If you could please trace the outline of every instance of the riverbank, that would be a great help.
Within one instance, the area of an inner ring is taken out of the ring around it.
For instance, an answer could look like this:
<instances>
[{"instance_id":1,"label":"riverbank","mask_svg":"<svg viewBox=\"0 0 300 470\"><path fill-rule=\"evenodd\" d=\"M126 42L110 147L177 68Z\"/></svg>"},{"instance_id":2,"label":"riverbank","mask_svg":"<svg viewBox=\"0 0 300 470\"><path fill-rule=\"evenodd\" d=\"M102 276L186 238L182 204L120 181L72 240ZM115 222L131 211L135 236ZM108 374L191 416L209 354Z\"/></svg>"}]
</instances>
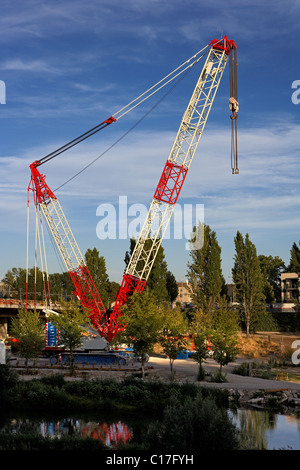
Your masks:
<instances>
[{"instance_id":1,"label":"riverbank","mask_svg":"<svg viewBox=\"0 0 300 470\"><path fill-rule=\"evenodd\" d=\"M263 409L267 406L283 409L285 413L300 411L300 384L291 380L272 380L255 377L241 376L232 372L242 363L251 360L240 357L235 362L223 367L222 371L227 381L221 383L212 381L213 374L219 369L219 365L212 359L206 360L204 366L207 376L206 380L197 381L198 366L191 358L185 359L177 359L174 364L175 372L175 381L181 383L193 382L200 387L209 387L228 391L231 400L236 402L240 406L249 406ZM19 361L15 367L21 380L29 380L51 375L62 374L66 381L101 379L109 379L122 380L127 377L140 374L140 364L136 362L115 368L111 367L96 368L86 367L77 367L74 376L70 376L67 367L44 367L47 362L40 360L30 367L30 373L27 373L23 362ZM145 380L158 381L169 381L171 377L169 359L161 355L152 355L147 363ZM284 375L288 378L288 373Z\"/></svg>"}]
</instances>

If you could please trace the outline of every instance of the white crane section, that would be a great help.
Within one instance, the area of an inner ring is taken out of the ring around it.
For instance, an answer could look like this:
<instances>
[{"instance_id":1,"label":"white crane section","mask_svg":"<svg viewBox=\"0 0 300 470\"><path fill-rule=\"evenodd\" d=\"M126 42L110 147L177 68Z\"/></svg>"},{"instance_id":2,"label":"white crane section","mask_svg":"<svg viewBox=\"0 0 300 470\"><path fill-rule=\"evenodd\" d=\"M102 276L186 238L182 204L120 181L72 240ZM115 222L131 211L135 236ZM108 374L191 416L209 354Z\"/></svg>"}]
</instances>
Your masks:
<instances>
[{"instance_id":1,"label":"white crane section","mask_svg":"<svg viewBox=\"0 0 300 470\"><path fill-rule=\"evenodd\" d=\"M135 247L125 273L140 280L147 280L171 216L185 178L194 156L206 123L229 56L225 50L219 50L212 47L208 55L187 108L184 114L176 137L163 172Z\"/></svg>"}]
</instances>

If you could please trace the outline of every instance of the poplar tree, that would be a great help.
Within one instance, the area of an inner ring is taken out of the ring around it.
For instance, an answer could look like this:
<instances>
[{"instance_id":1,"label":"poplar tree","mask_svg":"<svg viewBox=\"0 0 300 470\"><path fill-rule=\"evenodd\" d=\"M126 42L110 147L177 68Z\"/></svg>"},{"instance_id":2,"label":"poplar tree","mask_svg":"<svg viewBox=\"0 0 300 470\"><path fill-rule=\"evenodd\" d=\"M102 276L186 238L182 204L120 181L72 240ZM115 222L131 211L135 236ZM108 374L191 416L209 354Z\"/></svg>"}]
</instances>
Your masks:
<instances>
[{"instance_id":1,"label":"poplar tree","mask_svg":"<svg viewBox=\"0 0 300 470\"><path fill-rule=\"evenodd\" d=\"M88 249L85 254L85 260L96 287L104 304L109 307L108 303L109 293L109 281L107 273L106 266L105 258L99 255L99 251L94 247L93 249Z\"/></svg>"},{"instance_id":2,"label":"poplar tree","mask_svg":"<svg viewBox=\"0 0 300 470\"><path fill-rule=\"evenodd\" d=\"M196 229L194 226L194 232L203 230L203 243L202 247L196 250L190 250L191 261L188 265L188 269L187 276L192 297L192 301L196 304L197 308L208 314L212 315L216 305L218 297L222 292L223 287L225 283L222 273L221 262L221 249L217 240L216 233L210 229L208 225L202 225L200 221ZM198 241L201 237L197 235ZM194 237L192 233L192 239Z\"/></svg>"},{"instance_id":3,"label":"poplar tree","mask_svg":"<svg viewBox=\"0 0 300 470\"><path fill-rule=\"evenodd\" d=\"M236 253L234 257L234 266L232 270L233 280L235 287L237 301L239 302L242 316L246 326L246 334L249 335L251 329L255 324L261 314L265 313L265 297L263 293L264 287L264 280L261 272L260 263L257 254L255 245L250 241L248 232L246 235L244 241L242 234L238 231L234 240Z\"/></svg>"},{"instance_id":4,"label":"poplar tree","mask_svg":"<svg viewBox=\"0 0 300 470\"><path fill-rule=\"evenodd\" d=\"M290 251L290 263L288 267L288 272L294 272L298 274L300 274L300 249L298 245L294 242ZM300 241L299 244L300 246Z\"/></svg>"}]
</instances>

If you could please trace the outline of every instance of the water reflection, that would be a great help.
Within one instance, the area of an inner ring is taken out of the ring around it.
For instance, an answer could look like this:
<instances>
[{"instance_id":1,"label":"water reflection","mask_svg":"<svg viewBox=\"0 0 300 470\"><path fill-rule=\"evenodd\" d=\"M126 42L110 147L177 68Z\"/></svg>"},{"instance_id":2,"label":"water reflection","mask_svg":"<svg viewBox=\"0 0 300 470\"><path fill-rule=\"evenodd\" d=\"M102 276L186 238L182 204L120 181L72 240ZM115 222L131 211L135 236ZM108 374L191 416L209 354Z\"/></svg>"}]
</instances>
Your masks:
<instances>
[{"instance_id":1,"label":"water reflection","mask_svg":"<svg viewBox=\"0 0 300 470\"><path fill-rule=\"evenodd\" d=\"M105 445L113 449L134 439L140 440L147 430L151 417L146 417L141 421L139 416L132 417L116 416L88 416L42 419L25 417L12 418L1 416L0 421L0 431L16 433L24 433L37 432L44 436L57 437L65 435L74 435L101 440ZM230 416L240 432L240 440L242 449L273 450L283 449L288 450L300 450L300 414L283 415L264 410L239 409L234 411L229 411Z\"/></svg>"},{"instance_id":2,"label":"water reflection","mask_svg":"<svg viewBox=\"0 0 300 470\"><path fill-rule=\"evenodd\" d=\"M229 412L240 433L241 444L244 449L271 450L277 450L281 449L288 450L300 450L300 418L296 414L288 415L283 415L264 410L245 409L234 412Z\"/></svg>"},{"instance_id":3,"label":"water reflection","mask_svg":"<svg viewBox=\"0 0 300 470\"><path fill-rule=\"evenodd\" d=\"M56 420L51 419L45 420L33 420L21 418L9 420L1 430L5 430L8 432L17 433L36 432L40 434L44 437L61 437L62 435L87 437L101 440L106 446L116 449L120 444L124 444L133 438L133 431L130 426L129 426L120 420L112 423L109 423L105 421L91 421L86 418L82 418L78 419L74 418L68 418Z\"/></svg>"},{"instance_id":4,"label":"water reflection","mask_svg":"<svg viewBox=\"0 0 300 470\"><path fill-rule=\"evenodd\" d=\"M132 430L129 429L126 424L120 421L116 423L111 424L103 423L99 423L95 425L95 423L86 423L86 424L81 435L84 437L91 437L95 439L100 439L107 447L117 448L119 444L124 444L132 439L133 435Z\"/></svg>"}]
</instances>

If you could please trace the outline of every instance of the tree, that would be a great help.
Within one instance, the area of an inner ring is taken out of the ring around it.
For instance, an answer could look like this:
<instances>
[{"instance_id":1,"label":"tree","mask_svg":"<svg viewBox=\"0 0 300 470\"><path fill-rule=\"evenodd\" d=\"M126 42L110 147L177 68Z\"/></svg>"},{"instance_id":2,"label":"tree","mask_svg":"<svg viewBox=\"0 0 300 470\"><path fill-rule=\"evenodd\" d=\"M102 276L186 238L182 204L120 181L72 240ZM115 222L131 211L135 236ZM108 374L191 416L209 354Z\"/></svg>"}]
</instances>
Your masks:
<instances>
[{"instance_id":1,"label":"tree","mask_svg":"<svg viewBox=\"0 0 300 470\"><path fill-rule=\"evenodd\" d=\"M28 369L28 360L37 358L45 344L45 329L44 325L40 319L38 311L31 311L23 309L19 311L19 312L17 317L12 319L11 333L18 341L16 344L21 357L25 358L26 362L26 366Z\"/></svg>"},{"instance_id":2,"label":"tree","mask_svg":"<svg viewBox=\"0 0 300 470\"><path fill-rule=\"evenodd\" d=\"M299 274L300 272L300 249L295 242L294 242L290 251L290 263L287 269L288 272L293 272ZM299 244L300 246L300 242L299 240Z\"/></svg>"},{"instance_id":3,"label":"tree","mask_svg":"<svg viewBox=\"0 0 300 470\"><path fill-rule=\"evenodd\" d=\"M277 256L274 257L270 256L260 255L258 256L260 263L261 270L264 280L264 294L266 298L266 302L269 303L276 301L277 302L281 302L281 273L285 271L286 267L282 259Z\"/></svg>"},{"instance_id":4,"label":"tree","mask_svg":"<svg viewBox=\"0 0 300 470\"><path fill-rule=\"evenodd\" d=\"M120 288L120 284L114 281L109 281L108 284L108 305L110 306L115 300L117 295Z\"/></svg>"},{"instance_id":5,"label":"tree","mask_svg":"<svg viewBox=\"0 0 300 470\"><path fill-rule=\"evenodd\" d=\"M161 244L157 253L150 273L147 282L147 286L159 302L167 301L169 297L166 284L167 282L167 264L165 260L164 250ZM130 240L130 250L126 252L124 260L127 267L136 244L136 240L132 237ZM153 240L148 238L145 242L145 247L143 248L147 251L150 251ZM137 270L141 270L143 267L141 259L137 266Z\"/></svg>"},{"instance_id":6,"label":"tree","mask_svg":"<svg viewBox=\"0 0 300 470\"><path fill-rule=\"evenodd\" d=\"M178 296L178 287L175 276L169 271L167 271L166 278L166 286L168 294L169 299L172 304Z\"/></svg>"},{"instance_id":7,"label":"tree","mask_svg":"<svg viewBox=\"0 0 300 470\"><path fill-rule=\"evenodd\" d=\"M86 330L85 323L86 325L86 313L77 305L75 301L67 302L62 301L62 302L59 314L53 314L49 315L49 320L59 331L59 345L63 345L65 349L70 352L69 363L71 376L74 372L74 353L75 349L81 346L84 338L83 334Z\"/></svg>"},{"instance_id":8,"label":"tree","mask_svg":"<svg viewBox=\"0 0 300 470\"><path fill-rule=\"evenodd\" d=\"M26 287L26 269L22 268L15 268L15 267L8 271L3 279L3 281L9 289L11 295L16 298L25 299ZM43 274L39 268L33 268L28 269L28 298L33 300L36 297L37 300L44 300Z\"/></svg>"},{"instance_id":9,"label":"tree","mask_svg":"<svg viewBox=\"0 0 300 470\"><path fill-rule=\"evenodd\" d=\"M198 363L198 380L203 380L205 377L205 371L202 364L209 356L210 351L208 346L209 338L210 331L209 326L211 319L208 315L199 310L195 312L195 313L191 328L193 336L194 350L192 357L193 360Z\"/></svg>"},{"instance_id":10,"label":"tree","mask_svg":"<svg viewBox=\"0 0 300 470\"><path fill-rule=\"evenodd\" d=\"M228 304L225 298L219 298L218 307L215 312L211 326L210 338L213 352L213 357L220 365L220 377L222 373L222 366L226 365L234 360L238 352L237 341L237 336L240 328L239 325L239 318L236 310L229 308Z\"/></svg>"},{"instance_id":11,"label":"tree","mask_svg":"<svg viewBox=\"0 0 300 470\"><path fill-rule=\"evenodd\" d=\"M145 364L147 357L153 350L154 345L157 343L159 332L162 326L161 315L161 309L158 305L153 293L148 290L150 289L146 289L141 293L135 293L128 299L127 306L123 308L122 317L122 321L126 326L125 330L119 333L117 340L123 342L124 342L133 347L133 351L135 355L141 358L142 374L142 378L144 378L145 372Z\"/></svg>"},{"instance_id":12,"label":"tree","mask_svg":"<svg viewBox=\"0 0 300 470\"><path fill-rule=\"evenodd\" d=\"M24 293L25 291L26 279L26 270L22 268L15 268L15 267L10 270L8 270L5 276L2 280L6 285L9 289L9 291L13 291L15 295L20 296L18 295L22 294L22 289Z\"/></svg>"},{"instance_id":13,"label":"tree","mask_svg":"<svg viewBox=\"0 0 300 470\"><path fill-rule=\"evenodd\" d=\"M74 286L70 275L67 271L62 273L55 273L49 274L49 280L51 295L52 300L60 301L62 298L66 301L73 298Z\"/></svg>"},{"instance_id":14,"label":"tree","mask_svg":"<svg viewBox=\"0 0 300 470\"><path fill-rule=\"evenodd\" d=\"M221 294L224 283L221 266L221 249L217 241L216 234L208 225L204 225L199 222L198 226L194 228L194 232L204 230L203 245L200 249L190 251L191 262L188 265L188 271L187 276L190 286L192 299L198 308L205 312L212 314L214 310L218 296ZM200 239L200 235L198 234L196 239ZM192 235L192 239L194 239L194 235Z\"/></svg>"},{"instance_id":15,"label":"tree","mask_svg":"<svg viewBox=\"0 0 300 470\"><path fill-rule=\"evenodd\" d=\"M85 260L96 287L104 304L109 308L108 302L109 296L109 281L106 269L106 265L105 258L99 255L99 251L94 247L93 249L88 249L85 254Z\"/></svg>"},{"instance_id":16,"label":"tree","mask_svg":"<svg viewBox=\"0 0 300 470\"><path fill-rule=\"evenodd\" d=\"M229 307L228 302L225 296L219 296L216 303L216 307L212 315L198 311L196 312L192 327L194 342L195 352L192 357L199 365L199 371L198 376L200 380L204 378L204 371L202 368L202 363L209 355L211 350L214 358L220 365L220 376L222 366L229 363L234 359L237 352L237 335L240 329L239 322L239 317L237 311Z\"/></svg>"},{"instance_id":17,"label":"tree","mask_svg":"<svg viewBox=\"0 0 300 470\"><path fill-rule=\"evenodd\" d=\"M222 366L226 365L234 360L239 351L237 346L237 342L235 338L228 336L224 335L217 331L213 331L211 338L213 351L213 357L220 365L219 376L222 377Z\"/></svg>"},{"instance_id":18,"label":"tree","mask_svg":"<svg viewBox=\"0 0 300 470\"><path fill-rule=\"evenodd\" d=\"M163 326L159 338L159 342L163 349L163 352L169 357L171 374L171 379L174 380L174 362L180 352L182 352L186 347L187 343L186 334L187 326L187 322L186 318L183 314L179 308L174 309L168 308L163 312L162 317L162 322Z\"/></svg>"},{"instance_id":19,"label":"tree","mask_svg":"<svg viewBox=\"0 0 300 470\"><path fill-rule=\"evenodd\" d=\"M258 259L255 245L249 240L249 234L246 234L245 241L244 240L242 234L238 231L234 240L236 253L234 257L234 266L232 270L233 280L235 287L237 301L239 302L241 310L246 326L246 334L249 335L251 329L255 324L259 316L265 312L265 297L263 293L264 285L263 277L261 271L259 259Z\"/></svg>"}]
</instances>

